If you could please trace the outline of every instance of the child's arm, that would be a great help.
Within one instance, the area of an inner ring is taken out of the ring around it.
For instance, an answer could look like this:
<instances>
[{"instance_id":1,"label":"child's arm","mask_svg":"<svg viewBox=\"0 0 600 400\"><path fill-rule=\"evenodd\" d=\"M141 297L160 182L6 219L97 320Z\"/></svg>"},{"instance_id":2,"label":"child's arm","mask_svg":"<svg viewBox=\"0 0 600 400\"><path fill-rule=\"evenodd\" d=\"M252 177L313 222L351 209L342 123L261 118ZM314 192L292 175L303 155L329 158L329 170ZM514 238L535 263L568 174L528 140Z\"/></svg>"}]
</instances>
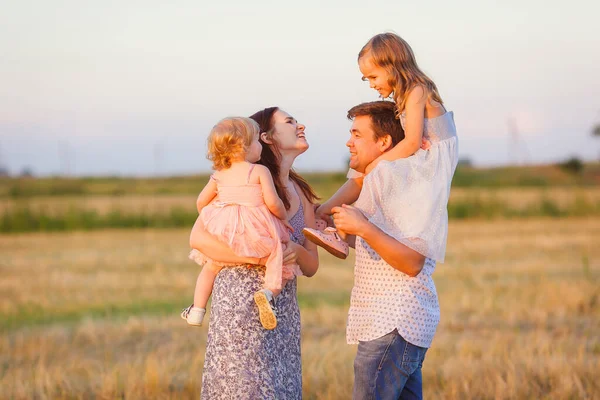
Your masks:
<instances>
[{"instance_id":1,"label":"child's arm","mask_svg":"<svg viewBox=\"0 0 600 400\"><path fill-rule=\"evenodd\" d=\"M270 212L283 221L288 221L287 212L281 199L278 197L271 174L267 167L261 165L257 165L253 168L257 175L262 188L263 195L265 203Z\"/></svg>"},{"instance_id":2,"label":"child's arm","mask_svg":"<svg viewBox=\"0 0 600 400\"><path fill-rule=\"evenodd\" d=\"M422 86L417 86L409 93L405 108L405 138L398 143L390 150L384 153L368 165L366 173L370 172L377 164L381 160L393 161L402 158L406 158L416 153L422 145L423 131L424 127L425 107L427 100L425 93Z\"/></svg>"},{"instance_id":3,"label":"child's arm","mask_svg":"<svg viewBox=\"0 0 600 400\"><path fill-rule=\"evenodd\" d=\"M332 208L344 204L353 204L358 198L362 189L363 177L359 178L352 178L347 180L336 192L332 197L318 207L315 213L316 218L320 218L322 219L332 213Z\"/></svg>"},{"instance_id":4,"label":"child's arm","mask_svg":"<svg viewBox=\"0 0 600 400\"><path fill-rule=\"evenodd\" d=\"M198 213L206 206L216 197L217 193L217 187L216 183L214 179L210 178L208 182L199 195L196 202Z\"/></svg>"}]
</instances>

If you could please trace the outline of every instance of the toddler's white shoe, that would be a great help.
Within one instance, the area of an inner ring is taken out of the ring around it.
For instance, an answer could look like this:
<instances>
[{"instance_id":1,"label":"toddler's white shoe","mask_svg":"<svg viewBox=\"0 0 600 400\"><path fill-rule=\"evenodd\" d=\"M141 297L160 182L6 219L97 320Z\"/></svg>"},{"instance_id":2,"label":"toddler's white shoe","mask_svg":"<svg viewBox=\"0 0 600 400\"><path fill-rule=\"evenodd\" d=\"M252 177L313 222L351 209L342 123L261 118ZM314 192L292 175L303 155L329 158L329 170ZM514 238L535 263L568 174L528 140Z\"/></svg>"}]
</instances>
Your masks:
<instances>
[{"instance_id":1,"label":"toddler's white shoe","mask_svg":"<svg viewBox=\"0 0 600 400\"><path fill-rule=\"evenodd\" d=\"M193 304L188 307L182 310L181 315L180 313L182 319L186 320L189 325L196 326L201 326L204 316L206 312L206 309L196 307L195 308Z\"/></svg>"}]
</instances>

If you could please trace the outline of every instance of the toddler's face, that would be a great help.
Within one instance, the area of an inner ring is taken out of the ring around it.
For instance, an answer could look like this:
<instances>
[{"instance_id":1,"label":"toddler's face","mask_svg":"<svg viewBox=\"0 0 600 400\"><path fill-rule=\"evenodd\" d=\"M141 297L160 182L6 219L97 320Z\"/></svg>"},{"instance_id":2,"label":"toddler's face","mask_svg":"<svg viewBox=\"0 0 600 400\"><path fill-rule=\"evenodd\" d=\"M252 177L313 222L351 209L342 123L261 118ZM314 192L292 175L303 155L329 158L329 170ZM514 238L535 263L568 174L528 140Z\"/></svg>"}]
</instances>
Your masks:
<instances>
[{"instance_id":1,"label":"toddler's face","mask_svg":"<svg viewBox=\"0 0 600 400\"><path fill-rule=\"evenodd\" d=\"M385 69L376 65L371 61L371 57L366 56L359 59L359 68L363 76L362 80L369 81L370 87L378 91L382 98L388 98L394 89L389 85L388 80L389 76Z\"/></svg>"},{"instance_id":2,"label":"toddler's face","mask_svg":"<svg viewBox=\"0 0 600 400\"><path fill-rule=\"evenodd\" d=\"M259 140L259 134L260 133L256 132L253 137L253 138L252 142L247 151L246 156L246 161L253 163L255 163L260 160L261 156L262 149L262 145Z\"/></svg>"}]
</instances>

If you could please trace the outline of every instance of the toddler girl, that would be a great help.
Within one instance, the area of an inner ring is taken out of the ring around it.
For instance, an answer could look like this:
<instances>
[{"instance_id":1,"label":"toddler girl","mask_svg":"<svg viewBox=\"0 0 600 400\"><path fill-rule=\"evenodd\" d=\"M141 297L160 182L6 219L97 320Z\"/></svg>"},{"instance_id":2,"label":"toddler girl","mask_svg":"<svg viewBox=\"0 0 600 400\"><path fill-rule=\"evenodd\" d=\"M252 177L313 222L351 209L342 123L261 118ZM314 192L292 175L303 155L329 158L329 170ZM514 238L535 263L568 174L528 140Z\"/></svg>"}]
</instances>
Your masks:
<instances>
[{"instance_id":1,"label":"toddler girl","mask_svg":"<svg viewBox=\"0 0 600 400\"><path fill-rule=\"evenodd\" d=\"M302 274L298 264L282 266L282 239L289 239L287 216L284 205L277 195L270 171L265 166L254 164L260 159L262 147L259 141L259 125L250 118L232 117L221 120L211 131L208 140L208 157L213 163L213 167L216 171L198 197L197 204L200 220L207 231L229 245L238 256L266 258L266 267L264 288L254 294L254 299L258 307L260 320L265 329L274 329L277 324L276 316L271 305L287 281ZM210 259L197 250L192 250L189 257L204 266L197 280L193 304L184 310L181 315L191 325L201 325L216 276L224 265Z\"/></svg>"}]
</instances>

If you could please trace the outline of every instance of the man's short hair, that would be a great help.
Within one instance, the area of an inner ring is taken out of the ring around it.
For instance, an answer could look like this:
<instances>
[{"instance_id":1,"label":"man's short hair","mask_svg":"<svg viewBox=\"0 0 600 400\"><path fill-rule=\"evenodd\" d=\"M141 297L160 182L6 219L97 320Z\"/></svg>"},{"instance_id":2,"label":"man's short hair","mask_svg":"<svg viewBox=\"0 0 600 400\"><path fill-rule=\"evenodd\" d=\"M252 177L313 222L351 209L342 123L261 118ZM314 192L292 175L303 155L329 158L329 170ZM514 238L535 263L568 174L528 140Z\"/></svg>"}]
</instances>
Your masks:
<instances>
[{"instance_id":1,"label":"man's short hair","mask_svg":"<svg viewBox=\"0 0 600 400\"><path fill-rule=\"evenodd\" d=\"M348 119L352 120L358 116L362 116L367 115L371 117L371 124L374 132L375 140L382 138L389 134L391 137L393 147L406 137L400 121L396 116L396 106L394 102L388 101L375 101L360 104L351 108L347 115Z\"/></svg>"}]
</instances>

